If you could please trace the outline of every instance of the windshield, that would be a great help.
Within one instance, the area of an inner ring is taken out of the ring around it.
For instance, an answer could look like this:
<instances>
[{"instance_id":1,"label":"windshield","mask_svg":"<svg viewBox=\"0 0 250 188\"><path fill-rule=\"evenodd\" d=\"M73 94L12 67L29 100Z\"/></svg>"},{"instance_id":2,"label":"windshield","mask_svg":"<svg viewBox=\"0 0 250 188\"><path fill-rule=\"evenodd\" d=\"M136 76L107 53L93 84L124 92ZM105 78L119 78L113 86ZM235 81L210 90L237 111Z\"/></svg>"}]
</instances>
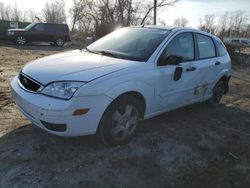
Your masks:
<instances>
[{"instance_id":1,"label":"windshield","mask_svg":"<svg viewBox=\"0 0 250 188\"><path fill-rule=\"evenodd\" d=\"M31 29L36 23L32 23L30 24L24 28L26 29L24 30L28 30L27 31Z\"/></svg>"},{"instance_id":2,"label":"windshield","mask_svg":"<svg viewBox=\"0 0 250 188\"><path fill-rule=\"evenodd\" d=\"M87 50L91 52L98 53L105 55L111 55L114 57L133 60L140 61L147 61L148 59L159 45L171 31L165 29L151 28L147 28L143 27L139 28L135 27L128 28L122 28L114 31L88 46Z\"/></svg>"}]
</instances>

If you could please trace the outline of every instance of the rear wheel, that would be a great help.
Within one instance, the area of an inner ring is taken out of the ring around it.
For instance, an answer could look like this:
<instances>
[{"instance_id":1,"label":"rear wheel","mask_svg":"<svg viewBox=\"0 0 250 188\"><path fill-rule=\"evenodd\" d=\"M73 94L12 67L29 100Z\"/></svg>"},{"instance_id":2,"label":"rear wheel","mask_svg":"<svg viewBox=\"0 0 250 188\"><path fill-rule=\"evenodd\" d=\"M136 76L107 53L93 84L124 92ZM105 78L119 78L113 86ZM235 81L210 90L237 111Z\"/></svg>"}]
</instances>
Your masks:
<instances>
[{"instance_id":1,"label":"rear wheel","mask_svg":"<svg viewBox=\"0 0 250 188\"><path fill-rule=\"evenodd\" d=\"M16 44L19 45L25 45L27 43L27 39L23 36L17 36L15 40Z\"/></svg>"},{"instance_id":2,"label":"rear wheel","mask_svg":"<svg viewBox=\"0 0 250 188\"><path fill-rule=\"evenodd\" d=\"M113 102L108 108L105 112L100 124L98 131L98 133L103 142L112 146L121 145L127 143L134 135L137 129L139 120L142 116L142 109L138 101L135 97L128 95L124 95Z\"/></svg>"},{"instance_id":3,"label":"rear wheel","mask_svg":"<svg viewBox=\"0 0 250 188\"><path fill-rule=\"evenodd\" d=\"M61 47L63 47L65 42L64 43L64 39L62 38L57 38L55 42L56 46Z\"/></svg>"},{"instance_id":4,"label":"rear wheel","mask_svg":"<svg viewBox=\"0 0 250 188\"><path fill-rule=\"evenodd\" d=\"M225 93L225 87L223 81L221 81L221 80L217 82L213 89L213 94L212 98L208 100L208 105L211 106L217 106L220 102L224 93Z\"/></svg>"}]
</instances>

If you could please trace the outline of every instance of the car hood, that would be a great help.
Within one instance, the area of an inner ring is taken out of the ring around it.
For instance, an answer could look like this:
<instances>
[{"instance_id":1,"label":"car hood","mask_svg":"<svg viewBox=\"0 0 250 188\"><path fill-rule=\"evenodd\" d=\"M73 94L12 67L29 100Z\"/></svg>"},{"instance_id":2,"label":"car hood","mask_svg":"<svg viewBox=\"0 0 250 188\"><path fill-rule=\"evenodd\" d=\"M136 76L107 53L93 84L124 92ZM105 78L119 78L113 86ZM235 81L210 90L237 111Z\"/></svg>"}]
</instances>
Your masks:
<instances>
[{"instance_id":1,"label":"car hood","mask_svg":"<svg viewBox=\"0 0 250 188\"><path fill-rule=\"evenodd\" d=\"M127 68L131 64L137 64L138 62L127 60L114 58L100 55L91 53L81 50L74 50L49 56L39 59L33 61L27 64L22 70L23 73L35 80L45 85L51 82L58 81L84 81L88 82L98 78L121 70Z\"/></svg>"}]
</instances>

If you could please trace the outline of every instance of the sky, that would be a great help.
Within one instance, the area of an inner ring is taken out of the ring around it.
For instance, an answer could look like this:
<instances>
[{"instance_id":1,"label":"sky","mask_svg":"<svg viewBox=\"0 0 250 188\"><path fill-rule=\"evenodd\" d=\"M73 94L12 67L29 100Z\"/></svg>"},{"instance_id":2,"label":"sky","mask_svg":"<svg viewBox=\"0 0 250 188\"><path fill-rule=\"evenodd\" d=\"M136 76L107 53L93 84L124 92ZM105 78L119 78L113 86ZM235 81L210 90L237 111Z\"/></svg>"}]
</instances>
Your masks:
<instances>
[{"instance_id":1,"label":"sky","mask_svg":"<svg viewBox=\"0 0 250 188\"><path fill-rule=\"evenodd\" d=\"M168 25L172 25L174 20L179 17L184 17L189 20L188 26L191 27L197 28L198 23L200 18L208 14L213 14L218 17L222 15L227 11L242 10L250 17L250 0L181 0L173 7L167 8L159 12L157 19L162 20ZM22 10L33 9L39 12L44 6L44 4L49 0L0 0L1 3L8 4L12 5L17 4L18 8ZM72 5L72 0L65 0L67 15L68 11ZM54 1L50 0L48 1Z\"/></svg>"}]
</instances>

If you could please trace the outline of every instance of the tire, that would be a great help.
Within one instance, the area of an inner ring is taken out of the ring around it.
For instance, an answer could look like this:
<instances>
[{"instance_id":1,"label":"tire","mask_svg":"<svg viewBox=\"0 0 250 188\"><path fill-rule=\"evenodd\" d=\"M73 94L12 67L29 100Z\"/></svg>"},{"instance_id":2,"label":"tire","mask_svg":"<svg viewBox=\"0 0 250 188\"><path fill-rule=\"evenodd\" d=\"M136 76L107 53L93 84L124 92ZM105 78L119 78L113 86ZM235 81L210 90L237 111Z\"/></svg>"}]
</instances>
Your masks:
<instances>
[{"instance_id":1,"label":"tire","mask_svg":"<svg viewBox=\"0 0 250 188\"><path fill-rule=\"evenodd\" d=\"M207 103L210 107L214 107L219 105L223 95L225 92L225 86L223 82L224 81L219 80L221 81L218 81L215 85L213 89L213 94L212 98L207 101Z\"/></svg>"},{"instance_id":2,"label":"tire","mask_svg":"<svg viewBox=\"0 0 250 188\"><path fill-rule=\"evenodd\" d=\"M122 145L128 142L135 134L138 126L139 120L142 116L142 108L140 104L136 98L130 95L124 95L112 102L105 112L100 123L98 130L98 135L104 143L109 145L112 146Z\"/></svg>"},{"instance_id":3,"label":"tire","mask_svg":"<svg viewBox=\"0 0 250 188\"><path fill-rule=\"evenodd\" d=\"M15 39L15 43L18 45L24 45L28 42L27 41L26 37L22 36L17 36Z\"/></svg>"},{"instance_id":4,"label":"tire","mask_svg":"<svg viewBox=\"0 0 250 188\"><path fill-rule=\"evenodd\" d=\"M57 38L55 41L55 45L59 47L63 47L65 42L63 38Z\"/></svg>"}]
</instances>

